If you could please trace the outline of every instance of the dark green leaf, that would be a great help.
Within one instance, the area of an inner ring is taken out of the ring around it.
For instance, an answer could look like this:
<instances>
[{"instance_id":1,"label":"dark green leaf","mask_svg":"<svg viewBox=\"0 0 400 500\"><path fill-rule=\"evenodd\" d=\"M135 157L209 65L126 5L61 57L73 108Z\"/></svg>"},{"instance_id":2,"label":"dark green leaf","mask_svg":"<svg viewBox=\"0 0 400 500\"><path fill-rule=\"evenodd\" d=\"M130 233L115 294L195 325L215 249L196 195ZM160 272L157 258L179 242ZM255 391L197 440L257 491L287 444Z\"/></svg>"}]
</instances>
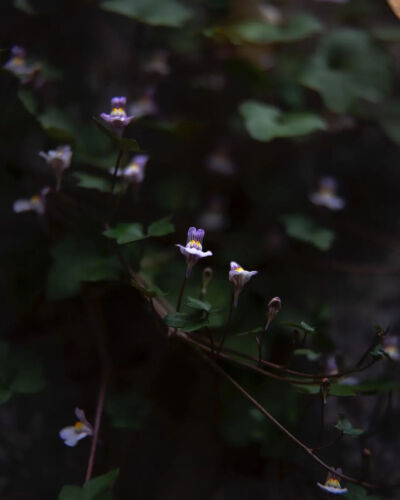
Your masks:
<instances>
[{"instance_id":1,"label":"dark green leaf","mask_svg":"<svg viewBox=\"0 0 400 500\"><path fill-rule=\"evenodd\" d=\"M213 306L209 303L192 297L188 297L187 301L187 305L192 308L195 309L204 311L208 313L211 311L212 307Z\"/></svg>"},{"instance_id":2,"label":"dark green leaf","mask_svg":"<svg viewBox=\"0 0 400 500\"><path fill-rule=\"evenodd\" d=\"M111 184L109 180L103 177L94 176L83 172L75 172L74 175L78 180L78 186L84 188L91 189L95 189L104 192L110 192L111 188Z\"/></svg>"},{"instance_id":3,"label":"dark green leaf","mask_svg":"<svg viewBox=\"0 0 400 500\"><path fill-rule=\"evenodd\" d=\"M142 225L139 223L121 223L114 227L102 233L107 237L112 239L116 239L118 244L123 244L130 243L141 240L147 237L144 233Z\"/></svg>"},{"instance_id":4,"label":"dark green leaf","mask_svg":"<svg viewBox=\"0 0 400 500\"><path fill-rule=\"evenodd\" d=\"M13 0L13 3L14 7L24 12L29 15L35 15L36 13L31 4L29 0Z\"/></svg>"},{"instance_id":5,"label":"dark green leaf","mask_svg":"<svg viewBox=\"0 0 400 500\"><path fill-rule=\"evenodd\" d=\"M58 497L58 500L84 500L82 489L80 487L71 485L67 485L62 488L62 489Z\"/></svg>"},{"instance_id":6,"label":"dark green leaf","mask_svg":"<svg viewBox=\"0 0 400 500\"><path fill-rule=\"evenodd\" d=\"M347 484L348 492L346 495L346 499L349 500L380 500L380 498L374 495L369 495L365 489L358 485L354 484Z\"/></svg>"},{"instance_id":7,"label":"dark green leaf","mask_svg":"<svg viewBox=\"0 0 400 500\"><path fill-rule=\"evenodd\" d=\"M53 300L71 297L79 292L81 282L88 281L94 281L113 280L117 278L119 274L120 267L116 257L103 254L101 247L98 242L82 238L69 236L55 245L52 250L53 263L48 276L47 291L48 298Z\"/></svg>"},{"instance_id":8,"label":"dark green leaf","mask_svg":"<svg viewBox=\"0 0 400 500\"><path fill-rule=\"evenodd\" d=\"M133 18L147 24L174 27L178 27L185 23L191 16L190 10L185 6L175 0L109 0L101 3L103 9Z\"/></svg>"},{"instance_id":9,"label":"dark green leaf","mask_svg":"<svg viewBox=\"0 0 400 500\"><path fill-rule=\"evenodd\" d=\"M208 318L203 314L196 313L186 314L188 313L175 312L167 315L164 319L165 322L168 327L179 328L189 332L197 330L203 327L208 325Z\"/></svg>"},{"instance_id":10,"label":"dark green leaf","mask_svg":"<svg viewBox=\"0 0 400 500\"><path fill-rule=\"evenodd\" d=\"M320 358L321 354L314 351L311 349L301 348L299 349L295 349L294 352L295 355L301 355L306 356L306 358L310 361L314 361Z\"/></svg>"},{"instance_id":11,"label":"dark green leaf","mask_svg":"<svg viewBox=\"0 0 400 500\"><path fill-rule=\"evenodd\" d=\"M120 141L118 143L121 150L128 152L132 152L136 153L137 152L141 152L141 149L137 141L133 139L127 138L123 138L118 140Z\"/></svg>"},{"instance_id":12,"label":"dark green leaf","mask_svg":"<svg viewBox=\"0 0 400 500\"><path fill-rule=\"evenodd\" d=\"M32 91L22 88L18 91L18 97L30 114L35 115L37 111L37 103L34 95Z\"/></svg>"},{"instance_id":13,"label":"dark green leaf","mask_svg":"<svg viewBox=\"0 0 400 500\"><path fill-rule=\"evenodd\" d=\"M292 137L300 136L309 134L319 130L324 130L326 126L325 122L315 114L304 112L283 112L272 106L266 105L256 101L245 101L239 107L239 111L245 122L245 127L252 138L261 141L269 141L275 138Z\"/></svg>"},{"instance_id":14,"label":"dark green leaf","mask_svg":"<svg viewBox=\"0 0 400 500\"><path fill-rule=\"evenodd\" d=\"M169 216L156 221L149 225L148 230L148 235L156 237L157 236L162 236L173 233L175 230L174 226L170 221L171 216Z\"/></svg>"},{"instance_id":15,"label":"dark green leaf","mask_svg":"<svg viewBox=\"0 0 400 500\"><path fill-rule=\"evenodd\" d=\"M378 102L382 100L390 88L391 78L388 59L385 53L380 50L367 33L355 30L344 29L335 31L324 36L317 50L303 74L301 81L304 85L320 92L327 107L337 112L347 111L358 99L364 99L373 102Z\"/></svg>"},{"instance_id":16,"label":"dark green leaf","mask_svg":"<svg viewBox=\"0 0 400 500\"><path fill-rule=\"evenodd\" d=\"M286 215L281 217L286 229L287 234L293 238L312 244L317 248L324 251L328 250L331 247L335 237L335 233L329 229L317 226L315 222L307 216L299 214L295 214L291 215Z\"/></svg>"},{"instance_id":17,"label":"dark green leaf","mask_svg":"<svg viewBox=\"0 0 400 500\"><path fill-rule=\"evenodd\" d=\"M322 25L317 19L309 15L299 15L297 16L292 16L283 23L278 25L257 21L245 21L239 24L225 28L217 28L216 33L225 35L231 41L236 44L247 43L288 43L298 41L309 37L322 31Z\"/></svg>"},{"instance_id":18,"label":"dark green leaf","mask_svg":"<svg viewBox=\"0 0 400 500\"><path fill-rule=\"evenodd\" d=\"M294 322L281 322L280 324L284 326L288 326L288 327L297 329L307 333L316 333L316 329L305 322L301 321L300 323Z\"/></svg>"},{"instance_id":19,"label":"dark green leaf","mask_svg":"<svg viewBox=\"0 0 400 500\"><path fill-rule=\"evenodd\" d=\"M354 428L353 427L350 421L342 414L340 414L339 417L338 421L335 426L338 430L339 430L344 434L354 437L361 435L364 431L362 429L358 429Z\"/></svg>"},{"instance_id":20,"label":"dark green leaf","mask_svg":"<svg viewBox=\"0 0 400 500\"><path fill-rule=\"evenodd\" d=\"M86 482L82 488L84 500L98 500L101 494L111 489L115 483L118 477L119 473L119 469L115 469L103 475L92 479Z\"/></svg>"}]
</instances>

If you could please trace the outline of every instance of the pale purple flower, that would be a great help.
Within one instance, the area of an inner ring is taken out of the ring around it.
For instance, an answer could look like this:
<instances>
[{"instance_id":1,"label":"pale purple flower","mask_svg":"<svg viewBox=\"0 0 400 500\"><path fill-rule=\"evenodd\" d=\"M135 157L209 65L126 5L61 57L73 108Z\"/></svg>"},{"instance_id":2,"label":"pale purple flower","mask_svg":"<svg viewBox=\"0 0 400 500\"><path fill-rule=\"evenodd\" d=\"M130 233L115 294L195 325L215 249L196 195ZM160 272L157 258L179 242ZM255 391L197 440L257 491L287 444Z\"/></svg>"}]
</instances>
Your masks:
<instances>
[{"instance_id":1,"label":"pale purple flower","mask_svg":"<svg viewBox=\"0 0 400 500\"><path fill-rule=\"evenodd\" d=\"M204 251L202 246L205 233L203 229L197 229L194 227L190 227L187 234L187 242L186 246L175 244L179 248L182 254L186 257L187 267L186 273L186 277L190 277L191 270L196 263L197 263L199 259L213 255L211 251Z\"/></svg>"},{"instance_id":2,"label":"pale purple flower","mask_svg":"<svg viewBox=\"0 0 400 500\"><path fill-rule=\"evenodd\" d=\"M13 46L11 49L11 56L9 60L4 64L3 68L9 71L19 78L23 84L29 83L36 76L40 69L40 64L28 64L26 60L26 51L24 48L17 46Z\"/></svg>"},{"instance_id":3,"label":"pale purple flower","mask_svg":"<svg viewBox=\"0 0 400 500\"><path fill-rule=\"evenodd\" d=\"M348 488L342 488L339 479L339 477L335 474L328 472L327 478L324 484L322 484L318 482L317 485L322 489L332 494L344 494L348 492ZM341 469L339 467L338 469L334 469L337 471L341 473Z\"/></svg>"},{"instance_id":4,"label":"pale purple flower","mask_svg":"<svg viewBox=\"0 0 400 500\"><path fill-rule=\"evenodd\" d=\"M48 187L44 187L38 195L35 195L29 199L18 199L14 202L13 207L13 212L18 213L28 211L35 211L39 215L44 215L46 208L46 197L48 193L51 189Z\"/></svg>"},{"instance_id":5,"label":"pale purple flower","mask_svg":"<svg viewBox=\"0 0 400 500\"><path fill-rule=\"evenodd\" d=\"M228 176L234 175L237 169L236 164L233 162L225 148L221 148L214 151L206 160L206 168L220 174Z\"/></svg>"},{"instance_id":6,"label":"pale purple flower","mask_svg":"<svg viewBox=\"0 0 400 500\"><path fill-rule=\"evenodd\" d=\"M60 430L59 435L62 440L64 440L64 444L70 447L76 446L77 442L86 437L93 435L93 428L86 418L84 411L78 408L75 408L75 414L78 420L73 426L67 426Z\"/></svg>"},{"instance_id":7,"label":"pale purple flower","mask_svg":"<svg viewBox=\"0 0 400 500\"><path fill-rule=\"evenodd\" d=\"M61 183L63 172L66 169L70 167L72 154L71 148L68 144L64 146L59 146L54 150L50 150L46 153L42 151L38 154L48 163L51 168L53 168L57 179L57 191L59 190Z\"/></svg>"},{"instance_id":8,"label":"pale purple flower","mask_svg":"<svg viewBox=\"0 0 400 500\"><path fill-rule=\"evenodd\" d=\"M158 109L157 105L154 100L154 87L148 89L142 97L136 101L133 102L129 108L130 114L137 118L148 116L156 115L158 113Z\"/></svg>"},{"instance_id":9,"label":"pale purple flower","mask_svg":"<svg viewBox=\"0 0 400 500\"><path fill-rule=\"evenodd\" d=\"M386 336L383 340L382 347L385 353L389 356L392 361L400 361L399 337L391 335L392 336Z\"/></svg>"},{"instance_id":10,"label":"pale purple flower","mask_svg":"<svg viewBox=\"0 0 400 500\"><path fill-rule=\"evenodd\" d=\"M135 155L130 162L122 171L118 171L117 175L122 177L125 182L139 184L144 180L146 164L147 164L149 158L148 155ZM110 172L114 172L114 169L111 169Z\"/></svg>"},{"instance_id":11,"label":"pale purple flower","mask_svg":"<svg viewBox=\"0 0 400 500\"><path fill-rule=\"evenodd\" d=\"M169 55L167 51L163 50L158 50L160 51L155 52L147 62L144 67L144 72L154 74L161 76L167 76L170 72L170 68L168 62Z\"/></svg>"},{"instance_id":12,"label":"pale purple flower","mask_svg":"<svg viewBox=\"0 0 400 500\"><path fill-rule=\"evenodd\" d=\"M230 262L229 281L233 282L234 290L234 306L237 307L239 294L245 285L250 279L254 275L258 274L258 271L247 271L241 266L236 262L232 261Z\"/></svg>"},{"instance_id":13,"label":"pale purple flower","mask_svg":"<svg viewBox=\"0 0 400 500\"><path fill-rule=\"evenodd\" d=\"M345 207L346 203L344 199L336 195L337 185L337 181L332 177L322 177L319 181L319 185L317 191L311 194L309 198L312 203L319 206L323 206L331 210L336 211L341 210Z\"/></svg>"},{"instance_id":14,"label":"pale purple flower","mask_svg":"<svg viewBox=\"0 0 400 500\"><path fill-rule=\"evenodd\" d=\"M127 126L133 120L134 116L127 116L125 109L126 107L126 97L113 97L111 101L111 110L110 114L101 113L101 118L111 125L116 131L121 132L123 128Z\"/></svg>"}]
</instances>

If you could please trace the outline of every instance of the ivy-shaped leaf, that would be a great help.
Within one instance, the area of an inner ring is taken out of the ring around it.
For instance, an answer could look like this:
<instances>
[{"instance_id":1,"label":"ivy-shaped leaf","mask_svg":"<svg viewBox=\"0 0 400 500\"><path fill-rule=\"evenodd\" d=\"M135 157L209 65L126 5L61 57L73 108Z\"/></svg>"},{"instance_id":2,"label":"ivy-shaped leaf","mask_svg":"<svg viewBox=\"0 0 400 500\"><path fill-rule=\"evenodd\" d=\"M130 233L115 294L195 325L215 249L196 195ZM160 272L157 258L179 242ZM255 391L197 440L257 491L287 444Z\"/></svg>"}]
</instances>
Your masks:
<instances>
[{"instance_id":1,"label":"ivy-shaped leaf","mask_svg":"<svg viewBox=\"0 0 400 500\"><path fill-rule=\"evenodd\" d=\"M299 355L306 356L306 358L310 361L315 361L319 359L321 355L321 353L318 353L311 349L304 348L294 349L294 355L298 356Z\"/></svg>"},{"instance_id":2,"label":"ivy-shaped leaf","mask_svg":"<svg viewBox=\"0 0 400 500\"><path fill-rule=\"evenodd\" d=\"M324 251L329 250L335 238L335 234L332 230L318 226L311 218L301 214L292 214L283 216L281 218L285 226L287 234L293 238L309 243L319 249Z\"/></svg>"},{"instance_id":3,"label":"ivy-shaped leaf","mask_svg":"<svg viewBox=\"0 0 400 500\"><path fill-rule=\"evenodd\" d=\"M184 24L191 16L191 11L184 5L174 0L109 0L101 3L101 7L105 10L124 15L150 25L156 25L172 27L178 27Z\"/></svg>"},{"instance_id":4,"label":"ivy-shaped leaf","mask_svg":"<svg viewBox=\"0 0 400 500\"><path fill-rule=\"evenodd\" d=\"M301 83L310 88L320 92L327 107L336 112L344 112L360 99L364 99L373 102L380 102L389 91L391 80L391 76L389 62L387 56L374 42L368 33L356 30L344 29L335 31L323 37L316 52L307 66L301 78Z\"/></svg>"},{"instance_id":5,"label":"ivy-shaped leaf","mask_svg":"<svg viewBox=\"0 0 400 500\"><path fill-rule=\"evenodd\" d=\"M153 222L148 228L147 234L144 233L142 224L138 223L120 223L116 226L103 232L106 237L117 240L117 244L126 244L152 237L160 237L174 232L174 225L170 222L169 217Z\"/></svg>"},{"instance_id":6,"label":"ivy-shaped leaf","mask_svg":"<svg viewBox=\"0 0 400 500\"><path fill-rule=\"evenodd\" d=\"M193 313L176 312L168 314L164 319L165 324L169 327L178 328L188 332L195 331L208 325L209 323L208 314L204 314L204 311L197 311Z\"/></svg>"},{"instance_id":7,"label":"ivy-shaped leaf","mask_svg":"<svg viewBox=\"0 0 400 500\"><path fill-rule=\"evenodd\" d=\"M70 485L64 486L59 495L57 500L111 500L111 490L119 474L119 469L115 469L101 476L96 477L88 481L81 487Z\"/></svg>"},{"instance_id":8,"label":"ivy-shaped leaf","mask_svg":"<svg viewBox=\"0 0 400 500\"><path fill-rule=\"evenodd\" d=\"M326 124L321 118L314 114L306 112L284 112L272 106L267 105L257 101L250 100L242 103L239 107L239 111L244 120L246 129L252 138L256 140L268 142L276 138L281 138L294 137L306 135L326 128Z\"/></svg>"}]
</instances>

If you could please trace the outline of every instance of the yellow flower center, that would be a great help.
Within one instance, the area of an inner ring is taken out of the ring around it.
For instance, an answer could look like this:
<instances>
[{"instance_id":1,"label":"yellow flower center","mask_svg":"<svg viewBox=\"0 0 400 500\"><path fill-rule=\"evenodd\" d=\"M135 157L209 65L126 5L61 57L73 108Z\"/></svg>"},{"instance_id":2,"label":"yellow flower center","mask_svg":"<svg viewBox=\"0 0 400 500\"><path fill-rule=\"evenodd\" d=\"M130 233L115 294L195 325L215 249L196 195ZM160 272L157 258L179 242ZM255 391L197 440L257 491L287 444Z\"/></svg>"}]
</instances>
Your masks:
<instances>
[{"instance_id":1,"label":"yellow flower center","mask_svg":"<svg viewBox=\"0 0 400 500\"><path fill-rule=\"evenodd\" d=\"M125 113L124 109L120 107L118 108L113 108L111 112L111 115L114 116L124 115Z\"/></svg>"},{"instance_id":2,"label":"yellow flower center","mask_svg":"<svg viewBox=\"0 0 400 500\"><path fill-rule=\"evenodd\" d=\"M130 172L133 171L135 172L139 171L139 165L138 163L134 163L130 165L129 166L127 170Z\"/></svg>"},{"instance_id":3,"label":"yellow flower center","mask_svg":"<svg viewBox=\"0 0 400 500\"><path fill-rule=\"evenodd\" d=\"M34 195L31 199L30 201L33 203L38 203L40 199L39 195Z\"/></svg>"},{"instance_id":4,"label":"yellow flower center","mask_svg":"<svg viewBox=\"0 0 400 500\"><path fill-rule=\"evenodd\" d=\"M241 267L236 267L235 270L237 272L242 272L245 270Z\"/></svg>"},{"instance_id":5,"label":"yellow flower center","mask_svg":"<svg viewBox=\"0 0 400 500\"><path fill-rule=\"evenodd\" d=\"M334 478L329 478L326 482L326 486L329 486L335 488L340 488L340 483L338 479Z\"/></svg>"},{"instance_id":6,"label":"yellow flower center","mask_svg":"<svg viewBox=\"0 0 400 500\"><path fill-rule=\"evenodd\" d=\"M14 57L12 60L12 64L18 66L23 66L25 63L25 59L21 57Z\"/></svg>"},{"instance_id":7,"label":"yellow flower center","mask_svg":"<svg viewBox=\"0 0 400 500\"><path fill-rule=\"evenodd\" d=\"M82 430L84 426L83 422L79 421L77 421L74 426L75 430L79 432L82 431Z\"/></svg>"},{"instance_id":8,"label":"yellow flower center","mask_svg":"<svg viewBox=\"0 0 400 500\"><path fill-rule=\"evenodd\" d=\"M201 248L201 243L199 241L192 239L191 241L190 239L189 245L192 246L196 246L197 248Z\"/></svg>"}]
</instances>

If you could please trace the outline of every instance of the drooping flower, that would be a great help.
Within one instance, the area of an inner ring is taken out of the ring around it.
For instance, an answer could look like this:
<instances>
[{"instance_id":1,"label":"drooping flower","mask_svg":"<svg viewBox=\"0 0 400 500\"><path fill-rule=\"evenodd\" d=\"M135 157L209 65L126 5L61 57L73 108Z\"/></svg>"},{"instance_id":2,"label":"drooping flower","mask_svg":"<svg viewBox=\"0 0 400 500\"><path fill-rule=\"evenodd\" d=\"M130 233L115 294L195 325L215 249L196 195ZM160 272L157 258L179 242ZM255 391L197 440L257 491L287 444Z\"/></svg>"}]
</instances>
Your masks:
<instances>
[{"instance_id":1,"label":"drooping flower","mask_svg":"<svg viewBox=\"0 0 400 500\"><path fill-rule=\"evenodd\" d=\"M382 346L384 351L389 357L392 361L400 361L399 337L392 335L389 336L385 336L383 340Z\"/></svg>"},{"instance_id":2,"label":"drooping flower","mask_svg":"<svg viewBox=\"0 0 400 500\"><path fill-rule=\"evenodd\" d=\"M64 440L65 445L72 447L76 445L78 441L88 436L93 435L93 428L86 418L84 411L78 408L75 408L75 414L78 420L73 426L67 426L60 430L59 435L62 440Z\"/></svg>"},{"instance_id":3,"label":"drooping flower","mask_svg":"<svg viewBox=\"0 0 400 500\"><path fill-rule=\"evenodd\" d=\"M332 177L322 177L319 182L319 185L317 191L311 194L309 198L312 203L319 206L323 206L331 210L336 211L341 210L345 207L346 203L344 199L336 195L337 187L337 181Z\"/></svg>"},{"instance_id":4,"label":"drooping flower","mask_svg":"<svg viewBox=\"0 0 400 500\"><path fill-rule=\"evenodd\" d=\"M111 110L110 114L101 113L101 118L111 125L120 134L125 126L126 127L133 120L134 116L127 116L125 109L126 107L126 97L113 97L111 100Z\"/></svg>"},{"instance_id":5,"label":"drooping flower","mask_svg":"<svg viewBox=\"0 0 400 500\"><path fill-rule=\"evenodd\" d=\"M225 148L221 147L210 154L206 160L206 168L215 172L222 175L231 176L235 174L237 170L237 166L232 160L228 152Z\"/></svg>"},{"instance_id":6,"label":"drooping flower","mask_svg":"<svg viewBox=\"0 0 400 500\"><path fill-rule=\"evenodd\" d=\"M267 311L267 318L269 322L279 313L282 307L281 299L278 297L274 297L269 301Z\"/></svg>"},{"instance_id":7,"label":"drooping flower","mask_svg":"<svg viewBox=\"0 0 400 500\"><path fill-rule=\"evenodd\" d=\"M234 306L237 307L239 294L245 285L250 279L254 275L258 274L258 271L247 271L241 266L236 262L232 261L230 262L229 281L233 282L234 290Z\"/></svg>"},{"instance_id":8,"label":"drooping flower","mask_svg":"<svg viewBox=\"0 0 400 500\"><path fill-rule=\"evenodd\" d=\"M39 215L44 215L46 208L46 197L51 189L48 187L44 187L40 192L40 194L35 195L29 199L17 199L13 204L13 212L18 213L28 211L35 211Z\"/></svg>"},{"instance_id":9,"label":"drooping flower","mask_svg":"<svg viewBox=\"0 0 400 500\"><path fill-rule=\"evenodd\" d=\"M129 112L136 118L147 116L156 115L158 112L158 108L155 102L154 97L154 91L155 93L154 87L150 87L141 98L133 102L129 108Z\"/></svg>"},{"instance_id":10,"label":"drooping flower","mask_svg":"<svg viewBox=\"0 0 400 500\"><path fill-rule=\"evenodd\" d=\"M28 64L26 60L26 51L24 48L17 46L13 46L11 49L11 56L9 60L4 64L3 68L9 71L19 78L22 84L28 83L34 79L37 74L40 70L40 64Z\"/></svg>"},{"instance_id":11,"label":"drooping flower","mask_svg":"<svg viewBox=\"0 0 400 500\"><path fill-rule=\"evenodd\" d=\"M42 151L38 154L48 163L50 167L54 169L57 181L57 191L59 190L61 183L63 172L66 169L70 167L72 154L71 147L67 145L57 147L55 150L50 150L46 153Z\"/></svg>"},{"instance_id":12,"label":"drooping flower","mask_svg":"<svg viewBox=\"0 0 400 500\"><path fill-rule=\"evenodd\" d=\"M135 155L130 162L122 171L118 171L117 175L122 177L125 182L138 184L144 181L145 174L145 170L149 157L148 155ZM114 171L113 167L110 172Z\"/></svg>"},{"instance_id":13,"label":"drooping flower","mask_svg":"<svg viewBox=\"0 0 400 500\"><path fill-rule=\"evenodd\" d=\"M182 254L186 257L187 267L186 273L186 277L189 277L193 266L197 263L199 259L213 255L211 251L204 251L202 246L205 233L204 229L197 229L194 227L189 227L187 235L187 242L186 246L175 244L179 248Z\"/></svg>"},{"instance_id":14,"label":"drooping flower","mask_svg":"<svg viewBox=\"0 0 400 500\"><path fill-rule=\"evenodd\" d=\"M324 484L322 484L318 482L317 485L322 489L330 493L335 494L344 494L348 492L348 488L342 488L340 483L339 478L336 474L329 472L327 476L327 478ZM341 473L341 468L334 469L340 473Z\"/></svg>"}]
</instances>

